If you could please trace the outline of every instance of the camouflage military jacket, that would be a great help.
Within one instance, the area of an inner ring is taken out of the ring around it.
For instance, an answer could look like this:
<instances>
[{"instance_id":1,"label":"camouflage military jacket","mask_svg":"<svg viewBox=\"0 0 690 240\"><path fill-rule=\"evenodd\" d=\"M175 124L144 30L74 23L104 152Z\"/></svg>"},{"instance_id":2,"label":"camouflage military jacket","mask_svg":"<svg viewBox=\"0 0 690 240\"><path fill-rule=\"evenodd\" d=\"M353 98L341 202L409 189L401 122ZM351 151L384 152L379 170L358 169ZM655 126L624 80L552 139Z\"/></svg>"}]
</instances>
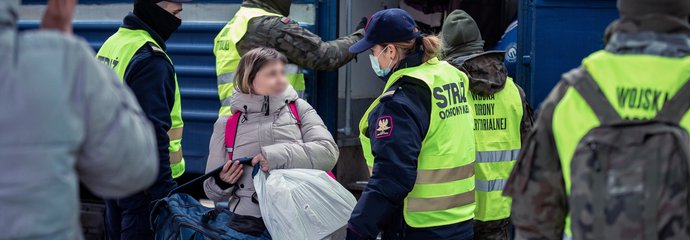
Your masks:
<instances>
[{"instance_id":1,"label":"camouflage military jacket","mask_svg":"<svg viewBox=\"0 0 690 240\"><path fill-rule=\"evenodd\" d=\"M568 89L569 85L561 81L552 91L548 98L542 103L537 120L533 129L523 146L520 157L504 190L504 194L513 197L512 219L516 229L516 239L563 239L564 235L565 220L569 212L568 198L562 172L562 168L554 138L552 126L554 111ZM643 19L637 22L633 21L618 20L608 27L606 51L618 54L644 54L668 57L685 57L690 55L690 28L669 22L665 22L662 16L655 20ZM686 239L690 237L685 229L674 229L675 232L660 236L660 239L669 239L668 234L676 238L680 237Z\"/></svg>"},{"instance_id":2,"label":"camouflage military jacket","mask_svg":"<svg viewBox=\"0 0 690 240\"><path fill-rule=\"evenodd\" d=\"M259 47L270 47L276 49L287 56L289 61L302 67L312 68L318 70L334 70L342 66L354 58L356 55L349 53L348 48L363 37L363 31L359 30L351 34L332 41L324 41L317 35L302 27L295 21L287 17L269 16L264 16L251 19L248 25L247 31L243 38L237 43L237 49L241 55L252 49ZM280 13L269 4L265 2L245 1L242 6L251 7L259 7L271 12Z\"/></svg>"}]
</instances>

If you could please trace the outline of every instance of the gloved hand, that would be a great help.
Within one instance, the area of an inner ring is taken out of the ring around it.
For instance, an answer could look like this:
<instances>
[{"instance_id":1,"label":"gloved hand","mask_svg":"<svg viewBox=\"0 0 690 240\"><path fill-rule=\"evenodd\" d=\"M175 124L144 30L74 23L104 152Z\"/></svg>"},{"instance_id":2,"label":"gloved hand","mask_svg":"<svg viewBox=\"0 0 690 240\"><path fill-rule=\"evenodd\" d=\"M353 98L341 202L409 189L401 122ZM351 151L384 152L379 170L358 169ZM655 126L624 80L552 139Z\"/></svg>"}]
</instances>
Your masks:
<instances>
[{"instance_id":1,"label":"gloved hand","mask_svg":"<svg viewBox=\"0 0 690 240\"><path fill-rule=\"evenodd\" d=\"M66 33L72 33L72 23L71 23L75 8L77 0L49 0L47 3L46 9L42 18L40 28L43 29L57 30Z\"/></svg>"},{"instance_id":2,"label":"gloved hand","mask_svg":"<svg viewBox=\"0 0 690 240\"><path fill-rule=\"evenodd\" d=\"M368 22L368 19L365 17L363 17L360 21L356 27L355 31L365 28Z\"/></svg>"}]
</instances>

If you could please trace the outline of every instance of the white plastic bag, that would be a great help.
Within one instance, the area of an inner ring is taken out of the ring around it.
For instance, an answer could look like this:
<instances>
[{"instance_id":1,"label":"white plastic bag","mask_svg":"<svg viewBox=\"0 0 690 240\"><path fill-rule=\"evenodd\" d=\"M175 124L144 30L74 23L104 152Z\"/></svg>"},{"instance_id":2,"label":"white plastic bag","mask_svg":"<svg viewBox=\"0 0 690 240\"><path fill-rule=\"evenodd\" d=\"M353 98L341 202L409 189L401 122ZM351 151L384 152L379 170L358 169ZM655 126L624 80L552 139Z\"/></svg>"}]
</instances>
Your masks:
<instances>
[{"instance_id":1,"label":"white plastic bag","mask_svg":"<svg viewBox=\"0 0 690 240\"><path fill-rule=\"evenodd\" d=\"M261 171L254 177L254 183L263 220L273 239L278 240L288 239L311 240L323 239L346 226L357 200L352 194L323 171L308 169L276 169L267 174Z\"/></svg>"}]
</instances>

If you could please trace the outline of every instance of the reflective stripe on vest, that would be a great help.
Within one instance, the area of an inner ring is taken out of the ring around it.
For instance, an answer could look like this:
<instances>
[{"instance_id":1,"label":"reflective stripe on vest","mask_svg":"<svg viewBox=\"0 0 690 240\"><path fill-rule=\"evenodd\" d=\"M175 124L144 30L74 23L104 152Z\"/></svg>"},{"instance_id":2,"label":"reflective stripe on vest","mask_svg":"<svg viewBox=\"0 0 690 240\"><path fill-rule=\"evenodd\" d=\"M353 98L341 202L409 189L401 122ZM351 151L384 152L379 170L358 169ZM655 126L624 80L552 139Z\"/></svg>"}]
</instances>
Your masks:
<instances>
[{"instance_id":1,"label":"reflective stripe on vest","mask_svg":"<svg viewBox=\"0 0 690 240\"><path fill-rule=\"evenodd\" d=\"M249 21L253 18L264 16L273 16L282 17L282 15L269 12L259 8L240 7L233 18L228 22L214 39L214 54L216 58L216 68L218 91L221 107L219 111L219 115L227 116L232 115L230 101L234 88L234 76L241 57L236 47L236 45L246 33ZM295 90L302 96L304 92L305 88L304 76L298 66L290 64L286 68L286 73L288 73L288 80Z\"/></svg>"},{"instance_id":2,"label":"reflective stripe on vest","mask_svg":"<svg viewBox=\"0 0 690 240\"><path fill-rule=\"evenodd\" d=\"M119 28L117 32L107 39L97 53L97 59L114 69L121 81L124 81L124 74L131 59L138 50L143 46L148 43L154 44L154 50L165 53L151 36L145 30L135 30L124 28ZM168 148L169 152L172 174L174 178L181 176L185 170L185 164L182 155L181 142L183 131L183 123L181 115L181 107L179 87L177 83L177 78L175 75L175 95L174 104L170 114L172 125L168 133L170 140ZM171 63L173 62L168 58Z\"/></svg>"},{"instance_id":3,"label":"reflective stripe on vest","mask_svg":"<svg viewBox=\"0 0 690 240\"><path fill-rule=\"evenodd\" d=\"M621 117L629 119L649 119L654 118L667 99L672 98L675 94L687 81L690 77L690 57L678 58L672 58L641 54L614 54L603 50L594 53L583 60L582 64L595 81L608 100ZM561 162L562 172L567 195L571 194L571 162L577 146L585 135L600 124L598 119L589 106L577 91L571 87L565 91L562 98L554 108L552 126L555 147ZM564 239L570 239L572 235L571 223L569 213L566 222ZM686 130L690 129L690 118L687 113L679 124ZM650 99L644 97L643 92L652 92L651 96L647 95ZM646 100L649 104L639 104Z\"/></svg>"},{"instance_id":4,"label":"reflective stripe on vest","mask_svg":"<svg viewBox=\"0 0 690 240\"><path fill-rule=\"evenodd\" d=\"M482 221L491 221L503 219L510 217L511 198L502 196L503 188L512 170L521 148L521 136L520 129L523 113L522 99L519 90L511 78L507 78L504 88L500 91L490 95L482 96L472 93L472 98L474 106L474 130L477 148L476 159L476 191L477 205L474 219Z\"/></svg>"},{"instance_id":5,"label":"reflective stripe on vest","mask_svg":"<svg viewBox=\"0 0 690 240\"><path fill-rule=\"evenodd\" d=\"M475 145L472 127L473 121L467 94L468 81L467 76L446 62L434 58L419 66L396 71L389 79L384 90L388 89L399 79L405 75L422 81L427 84L432 92L433 102L429 128L426 136L422 143L421 151L418 159L417 178L414 187L404 200L403 216L407 224L416 228L448 225L472 219L474 215L475 201L474 190L475 186L474 171ZM364 152L369 164L373 165L370 141L366 134L368 127L368 117L370 113L378 104L380 98L386 94L385 92L373 102L364 115L360 122L360 139ZM446 93L455 95L448 99ZM448 89L460 90L452 93ZM445 92L442 94L433 94L435 92ZM449 112L455 113L452 117Z\"/></svg>"}]
</instances>

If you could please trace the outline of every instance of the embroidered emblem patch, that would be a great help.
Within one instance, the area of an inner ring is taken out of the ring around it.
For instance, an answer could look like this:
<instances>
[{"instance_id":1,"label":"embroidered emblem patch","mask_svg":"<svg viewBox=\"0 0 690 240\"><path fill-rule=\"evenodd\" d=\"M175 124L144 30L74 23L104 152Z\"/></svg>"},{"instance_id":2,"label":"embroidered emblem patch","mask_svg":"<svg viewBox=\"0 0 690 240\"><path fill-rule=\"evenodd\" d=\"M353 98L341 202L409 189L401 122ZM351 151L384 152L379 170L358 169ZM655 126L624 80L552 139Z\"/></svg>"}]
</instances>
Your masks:
<instances>
[{"instance_id":1,"label":"embroidered emblem patch","mask_svg":"<svg viewBox=\"0 0 690 240\"><path fill-rule=\"evenodd\" d=\"M392 132L393 126L392 116L383 116L377 119L376 127L375 132L376 130L375 137L378 138L385 138L390 136Z\"/></svg>"},{"instance_id":2,"label":"embroidered emblem patch","mask_svg":"<svg viewBox=\"0 0 690 240\"><path fill-rule=\"evenodd\" d=\"M282 19L281 17L281 22L283 22L285 24L289 23L291 20L291 19L287 17L283 17Z\"/></svg>"}]
</instances>

